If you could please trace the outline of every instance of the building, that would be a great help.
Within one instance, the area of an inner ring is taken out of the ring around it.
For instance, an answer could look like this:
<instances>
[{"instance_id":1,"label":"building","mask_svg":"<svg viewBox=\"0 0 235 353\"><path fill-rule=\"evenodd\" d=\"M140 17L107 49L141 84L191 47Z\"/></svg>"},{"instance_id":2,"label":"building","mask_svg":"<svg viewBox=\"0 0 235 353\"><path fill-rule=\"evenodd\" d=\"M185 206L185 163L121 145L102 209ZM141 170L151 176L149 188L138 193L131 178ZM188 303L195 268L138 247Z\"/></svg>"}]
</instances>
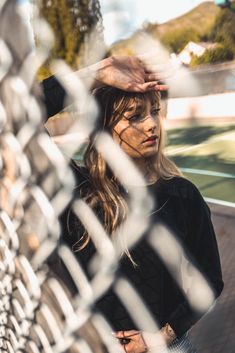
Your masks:
<instances>
[{"instance_id":1,"label":"building","mask_svg":"<svg viewBox=\"0 0 235 353\"><path fill-rule=\"evenodd\" d=\"M203 42L197 43L190 41L185 47L179 54L178 57L181 62L186 65L189 65L191 61L193 55L195 55L198 57L202 56L207 49L213 49L218 45L215 43Z\"/></svg>"}]
</instances>

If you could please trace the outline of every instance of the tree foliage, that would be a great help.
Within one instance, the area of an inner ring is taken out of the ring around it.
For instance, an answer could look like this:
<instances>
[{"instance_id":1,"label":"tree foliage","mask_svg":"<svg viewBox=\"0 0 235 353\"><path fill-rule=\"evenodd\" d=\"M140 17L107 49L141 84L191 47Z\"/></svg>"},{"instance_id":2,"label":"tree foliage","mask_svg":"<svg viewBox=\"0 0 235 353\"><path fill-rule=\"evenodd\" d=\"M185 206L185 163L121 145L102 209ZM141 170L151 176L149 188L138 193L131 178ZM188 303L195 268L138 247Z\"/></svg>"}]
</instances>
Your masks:
<instances>
[{"instance_id":1,"label":"tree foliage","mask_svg":"<svg viewBox=\"0 0 235 353\"><path fill-rule=\"evenodd\" d=\"M195 42L206 41L220 44L215 48L206 50L202 57L193 56L191 63L191 66L196 66L201 64L222 62L233 59L235 54L235 4L234 0L229 8L217 9L214 20L207 21L207 25L202 28L204 29L200 31L200 27L197 27L197 21L190 23L187 16L182 17L184 20L184 25L173 28L168 27L168 29L161 38L162 43L172 52L178 53L191 41ZM194 10L194 20L198 14ZM153 24L150 28L153 32Z\"/></svg>"},{"instance_id":2,"label":"tree foliage","mask_svg":"<svg viewBox=\"0 0 235 353\"><path fill-rule=\"evenodd\" d=\"M41 15L47 20L53 31L55 39L54 46L51 51L50 57L41 70L41 73L44 77L46 72L49 76L49 66L52 59L61 59L65 60L67 64L74 68L82 64L81 59L79 62L78 55L81 58L87 48L85 48L89 34L96 26L96 32L98 39L103 45L102 19L98 0L41 0L40 7Z\"/></svg>"},{"instance_id":3,"label":"tree foliage","mask_svg":"<svg viewBox=\"0 0 235 353\"><path fill-rule=\"evenodd\" d=\"M209 64L218 63L234 59L235 51L235 2L233 2L229 8L220 9L220 10L216 16L214 23L210 31L202 36L199 32L188 29L183 31L183 30L168 32L164 39L167 46L172 50L172 49L177 53L182 50L185 45L190 41L198 42L203 40L207 40L211 42L218 43L215 48L207 49L203 55L198 58L195 54L192 58L190 66L193 67L203 64Z\"/></svg>"},{"instance_id":4,"label":"tree foliage","mask_svg":"<svg viewBox=\"0 0 235 353\"><path fill-rule=\"evenodd\" d=\"M162 38L162 42L171 52L178 53L187 45L189 41L198 42L200 38L199 34L196 30L188 28L183 28L185 29L180 29L166 32L165 34Z\"/></svg>"},{"instance_id":5,"label":"tree foliage","mask_svg":"<svg viewBox=\"0 0 235 353\"><path fill-rule=\"evenodd\" d=\"M233 2L229 8L221 9L219 13L216 18L214 26L211 32L210 39L215 42L222 43L224 46L235 54L235 2Z\"/></svg>"},{"instance_id":6,"label":"tree foliage","mask_svg":"<svg viewBox=\"0 0 235 353\"><path fill-rule=\"evenodd\" d=\"M203 55L199 57L193 55L190 65L191 67L195 67L202 64L209 64L218 63L230 60L234 59L233 58L233 52L227 47L222 44L217 44L219 45L215 48L211 49L207 49Z\"/></svg>"}]
</instances>

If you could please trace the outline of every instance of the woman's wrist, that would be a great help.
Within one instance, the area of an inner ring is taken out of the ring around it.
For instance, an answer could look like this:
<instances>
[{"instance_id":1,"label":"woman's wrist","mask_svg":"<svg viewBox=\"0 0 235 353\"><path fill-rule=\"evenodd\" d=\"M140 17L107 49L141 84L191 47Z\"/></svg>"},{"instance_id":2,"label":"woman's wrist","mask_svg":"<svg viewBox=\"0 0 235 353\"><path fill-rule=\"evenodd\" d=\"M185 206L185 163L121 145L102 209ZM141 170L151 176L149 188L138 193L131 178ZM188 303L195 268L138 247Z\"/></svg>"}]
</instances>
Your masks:
<instances>
[{"instance_id":1,"label":"woman's wrist","mask_svg":"<svg viewBox=\"0 0 235 353\"><path fill-rule=\"evenodd\" d=\"M145 351L149 352L153 351L160 352L165 351L166 347L170 345L174 340L177 337L174 331L168 323L165 326L161 328L158 332L152 333L144 331L140 334L142 334L143 341L145 345Z\"/></svg>"},{"instance_id":2,"label":"woman's wrist","mask_svg":"<svg viewBox=\"0 0 235 353\"><path fill-rule=\"evenodd\" d=\"M167 345L171 344L173 340L177 337L174 331L170 325L169 323L166 323L161 329L160 331Z\"/></svg>"}]
</instances>

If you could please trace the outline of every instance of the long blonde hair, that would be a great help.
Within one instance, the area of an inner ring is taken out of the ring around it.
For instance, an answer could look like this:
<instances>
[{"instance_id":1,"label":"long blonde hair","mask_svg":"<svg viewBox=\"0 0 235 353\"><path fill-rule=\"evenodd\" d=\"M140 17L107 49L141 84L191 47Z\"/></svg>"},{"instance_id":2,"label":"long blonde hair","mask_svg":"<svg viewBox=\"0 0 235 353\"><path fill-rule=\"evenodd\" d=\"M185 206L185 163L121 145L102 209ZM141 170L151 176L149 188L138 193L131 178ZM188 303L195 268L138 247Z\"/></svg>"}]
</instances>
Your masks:
<instances>
[{"instance_id":1,"label":"long blonde hair","mask_svg":"<svg viewBox=\"0 0 235 353\"><path fill-rule=\"evenodd\" d=\"M142 93L125 92L112 87L105 87L96 90L94 94L99 107L99 115L97 125L84 155L84 164L89 174L89 187L85 191L81 189L81 196L93 209L97 209L99 214L102 219L103 225L107 233L111 235L126 218L128 210L127 203L124 196L123 189L115 177L100 153L96 150L94 142L96 136L101 130L111 133L113 128L119 120L123 117L123 113L129 104L133 100L137 103L144 103L147 99L152 103L156 103L160 105L160 94L154 91ZM163 154L165 139L163 129L161 123L161 130L158 153L154 158L148 160L149 168L154 167L159 178L165 179L169 179L175 176L182 176L176 165ZM82 237L74 246L74 250L81 250L86 246L90 239L89 235L85 230Z\"/></svg>"}]
</instances>

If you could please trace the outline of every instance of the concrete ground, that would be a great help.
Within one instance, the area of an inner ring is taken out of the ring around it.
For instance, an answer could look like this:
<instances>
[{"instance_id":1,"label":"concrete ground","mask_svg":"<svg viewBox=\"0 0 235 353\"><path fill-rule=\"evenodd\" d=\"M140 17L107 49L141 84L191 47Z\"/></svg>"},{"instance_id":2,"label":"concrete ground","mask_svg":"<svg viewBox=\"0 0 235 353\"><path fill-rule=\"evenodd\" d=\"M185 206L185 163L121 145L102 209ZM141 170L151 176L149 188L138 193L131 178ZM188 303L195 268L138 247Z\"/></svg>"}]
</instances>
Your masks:
<instances>
[{"instance_id":1,"label":"concrete ground","mask_svg":"<svg viewBox=\"0 0 235 353\"><path fill-rule=\"evenodd\" d=\"M235 353L235 209L229 207L210 205L213 221L215 227L221 259L224 283L225 283L224 289L215 306L210 312L193 327L190 334L192 342L197 349L199 353Z\"/></svg>"}]
</instances>

